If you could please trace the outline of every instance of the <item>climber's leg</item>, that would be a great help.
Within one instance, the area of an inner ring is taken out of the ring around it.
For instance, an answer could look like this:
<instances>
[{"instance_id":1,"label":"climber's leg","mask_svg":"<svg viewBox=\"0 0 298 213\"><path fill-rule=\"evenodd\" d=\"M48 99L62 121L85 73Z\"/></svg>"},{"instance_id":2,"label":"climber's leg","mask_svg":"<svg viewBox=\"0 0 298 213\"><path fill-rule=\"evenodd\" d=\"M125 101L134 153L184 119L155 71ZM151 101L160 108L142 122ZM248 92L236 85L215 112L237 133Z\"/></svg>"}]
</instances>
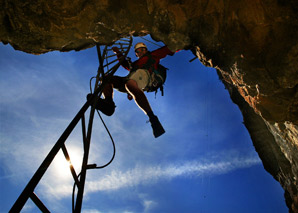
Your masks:
<instances>
[{"instance_id":1,"label":"climber's leg","mask_svg":"<svg viewBox=\"0 0 298 213\"><path fill-rule=\"evenodd\" d=\"M99 110L105 114L106 115L110 116L114 113L115 109L115 104L113 100L113 88L115 87L119 90L125 91L126 93L125 87L125 83L126 79L122 77L117 76L113 76L109 79L107 79L107 82L104 88L103 89L103 93L104 99L103 99L99 97L97 103L95 104L95 108ZM90 97L90 95L88 95L87 98ZM90 104L93 105L93 103Z\"/></svg>"},{"instance_id":2,"label":"climber's leg","mask_svg":"<svg viewBox=\"0 0 298 213\"><path fill-rule=\"evenodd\" d=\"M132 79L131 79L127 81L125 85L128 92L134 99L136 103L145 113L149 118L153 131L153 133L156 138L166 132L159 121L157 116L155 116L149 103L142 89L140 89L136 81Z\"/></svg>"},{"instance_id":3,"label":"climber's leg","mask_svg":"<svg viewBox=\"0 0 298 213\"><path fill-rule=\"evenodd\" d=\"M128 92L134 99L136 103L144 112L144 113L148 115L152 110L150 105L142 89L139 88L137 82L134 80L131 79L127 81L125 85Z\"/></svg>"}]
</instances>

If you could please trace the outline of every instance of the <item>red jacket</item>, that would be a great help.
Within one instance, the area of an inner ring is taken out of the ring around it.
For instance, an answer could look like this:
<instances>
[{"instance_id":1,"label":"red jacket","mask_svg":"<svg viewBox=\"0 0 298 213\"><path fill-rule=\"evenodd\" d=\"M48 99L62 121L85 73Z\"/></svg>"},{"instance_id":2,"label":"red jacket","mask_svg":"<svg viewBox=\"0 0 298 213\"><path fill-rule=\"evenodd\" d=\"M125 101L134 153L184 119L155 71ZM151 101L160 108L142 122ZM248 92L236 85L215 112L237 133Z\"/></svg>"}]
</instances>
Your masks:
<instances>
[{"instance_id":1,"label":"red jacket","mask_svg":"<svg viewBox=\"0 0 298 213\"><path fill-rule=\"evenodd\" d=\"M124 68L130 71L134 71L138 69L148 69L151 74L155 68L156 70L158 65L160 61L160 60L168 55L173 55L174 53L166 46L164 46L151 52L148 51L146 54L131 64L132 66L132 68L131 69L127 60L124 60L121 64ZM118 54L118 58L120 56L122 56Z\"/></svg>"}]
</instances>

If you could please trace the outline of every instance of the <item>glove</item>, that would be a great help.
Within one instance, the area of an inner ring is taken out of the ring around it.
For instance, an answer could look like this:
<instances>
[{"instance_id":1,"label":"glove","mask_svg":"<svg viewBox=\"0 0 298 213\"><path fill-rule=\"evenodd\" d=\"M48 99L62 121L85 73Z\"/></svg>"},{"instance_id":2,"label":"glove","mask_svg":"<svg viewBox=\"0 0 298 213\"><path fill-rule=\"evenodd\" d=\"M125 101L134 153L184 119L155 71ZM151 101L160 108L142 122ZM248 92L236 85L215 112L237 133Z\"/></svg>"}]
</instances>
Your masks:
<instances>
[{"instance_id":1,"label":"glove","mask_svg":"<svg viewBox=\"0 0 298 213\"><path fill-rule=\"evenodd\" d=\"M134 99L133 98L130 94L127 94L127 98L130 100Z\"/></svg>"},{"instance_id":2,"label":"glove","mask_svg":"<svg viewBox=\"0 0 298 213\"><path fill-rule=\"evenodd\" d=\"M116 54L120 53L120 51L118 47L112 47L113 52Z\"/></svg>"}]
</instances>

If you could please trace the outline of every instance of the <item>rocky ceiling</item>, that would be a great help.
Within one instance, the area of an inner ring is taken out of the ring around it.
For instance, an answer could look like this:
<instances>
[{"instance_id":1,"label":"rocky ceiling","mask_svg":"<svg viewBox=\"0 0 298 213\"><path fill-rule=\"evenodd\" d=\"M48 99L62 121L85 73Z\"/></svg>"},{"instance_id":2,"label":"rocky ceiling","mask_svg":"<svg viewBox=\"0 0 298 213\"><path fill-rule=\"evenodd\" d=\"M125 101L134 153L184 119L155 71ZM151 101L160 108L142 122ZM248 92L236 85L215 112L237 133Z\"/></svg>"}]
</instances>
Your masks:
<instances>
[{"instance_id":1,"label":"rocky ceiling","mask_svg":"<svg viewBox=\"0 0 298 213\"><path fill-rule=\"evenodd\" d=\"M282 186L285 190L285 196L290 212L298 212L298 187L297 183L298 173L298 96L297 88L298 78L297 68L298 64L298 5L296 0L242 0L238 1L226 0L153 0L140 1L136 0L61 0L57 1L39 0L30 1L16 0L0 0L1 11L0 16L1 20L0 37L1 42L12 45L15 49L34 54L38 54L56 50L62 51L79 50L91 47L96 43L107 44L127 35L142 35L150 33L155 40L161 40L173 50L186 48L191 49L204 65L216 68L219 76L230 93L232 99L239 107L242 112L245 124L250 134L256 150L263 162L264 167Z\"/></svg>"}]
</instances>

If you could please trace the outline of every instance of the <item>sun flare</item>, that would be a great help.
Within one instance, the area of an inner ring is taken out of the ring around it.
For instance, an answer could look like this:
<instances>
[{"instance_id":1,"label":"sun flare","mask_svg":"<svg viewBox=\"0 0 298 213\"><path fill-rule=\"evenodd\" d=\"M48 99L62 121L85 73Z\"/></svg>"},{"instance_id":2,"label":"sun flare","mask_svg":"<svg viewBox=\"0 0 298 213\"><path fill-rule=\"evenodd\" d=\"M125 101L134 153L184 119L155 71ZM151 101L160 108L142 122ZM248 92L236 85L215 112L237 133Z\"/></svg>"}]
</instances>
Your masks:
<instances>
[{"instance_id":1,"label":"sun flare","mask_svg":"<svg viewBox=\"0 0 298 213\"><path fill-rule=\"evenodd\" d=\"M67 148L70 159L70 161L67 161L62 151L59 151L59 152L54 160L54 170L57 175L62 178L69 179L67 178L71 178L71 173L70 168L71 164L75 169L77 176L80 171L82 160L83 153L82 152L79 148L75 147L69 147Z\"/></svg>"}]
</instances>

